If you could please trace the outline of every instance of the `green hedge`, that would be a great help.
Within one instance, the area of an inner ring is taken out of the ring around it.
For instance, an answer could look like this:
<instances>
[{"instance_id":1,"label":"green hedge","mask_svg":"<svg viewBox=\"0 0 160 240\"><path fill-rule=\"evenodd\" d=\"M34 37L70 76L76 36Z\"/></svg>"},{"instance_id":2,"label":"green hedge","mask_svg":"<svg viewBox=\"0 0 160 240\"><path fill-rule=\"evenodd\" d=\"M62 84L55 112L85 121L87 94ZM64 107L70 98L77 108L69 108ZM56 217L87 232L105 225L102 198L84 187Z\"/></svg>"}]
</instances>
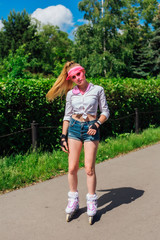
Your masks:
<instances>
[{"instance_id":1,"label":"green hedge","mask_svg":"<svg viewBox=\"0 0 160 240\"><path fill-rule=\"evenodd\" d=\"M58 144L60 131L61 133L62 118L64 110L64 99L58 99L52 103L48 103L45 96L50 87L52 86L53 80L45 79L41 79L37 80L33 79L20 79L16 80L1 80L0 87L0 96L1 94L0 103L0 136L5 134L12 133L19 131L23 129L27 129L31 127L31 123L34 119L39 125L39 127L49 126L53 126L56 128L46 129L39 129L38 134L39 141L39 145L44 146L49 149ZM9 136L8 137L0 138L0 153L7 153L9 154L15 152L26 152L31 146L31 129L18 134Z\"/></svg>"},{"instance_id":2,"label":"green hedge","mask_svg":"<svg viewBox=\"0 0 160 240\"><path fill-rule=\"evenodd\" d=\"M141 79L131 79L127 78L123 79L119 78L119 79L113 78L115 79L105 79L95 80L94 83L102 85L105 89L105 91L111 114L108 122L104 128L102 132L106 134L108 131L108 135L113 135L117 133L121 133L135 131L135 116L128 116L135 113L135 108L138 108L139 112L139 125L140 129L144 129L150 126L148 125L153 125L160 126L160 112L156 112L160 110L160 79L149 79L145 80ZM116 121L115 119L122 118L126 116L127 118Z\"/></svg>"},{"instance_id":3,"label":"green hedge","mask_svg":"<svg viewBox=\"0 0 160 240\"><path fill-rule=\"evenodd\" d=\"M61 131L65 105L65 97L56 99L53 103L48 103L45 96L55 80L56 79L20 79L16 80L0 79L0 136L30 128L31 127L31 123L34 119L39 124L38 133L38 144L44 150L49 150L59 145L59 138ZM118 121L114 120L126 116L135 112L135 108L138 108L140 112L151 112L160 110L160 79L150 79L146 80L134 79L89 79L90 82L100 85L104 87L111 115L109 121L102 126L101 131L101 138L104 139L115 134L134 131L134 115ZM26 152L31 146L31 130L26 130L26 131L5 137L0 138L0 154L9 154L19 152ZM160 112L151 114L147 113L140 113L140 125L141 129L147 128L151 124L159 125L160 121ZM55 126L53 128L41 128L41 127Z\"/></svg>"}]
</instances>

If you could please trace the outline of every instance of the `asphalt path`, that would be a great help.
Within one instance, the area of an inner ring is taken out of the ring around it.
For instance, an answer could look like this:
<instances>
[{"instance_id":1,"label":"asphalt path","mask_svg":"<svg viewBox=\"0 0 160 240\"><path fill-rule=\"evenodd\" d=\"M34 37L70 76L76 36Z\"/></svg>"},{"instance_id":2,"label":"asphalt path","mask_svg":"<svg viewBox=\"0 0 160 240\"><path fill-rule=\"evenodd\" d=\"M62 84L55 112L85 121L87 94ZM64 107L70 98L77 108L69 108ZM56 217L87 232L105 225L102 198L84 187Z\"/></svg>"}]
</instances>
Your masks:
<instances>
[{"instance_id":1,"label":"asphalt path","mask_svg":"<svg viewBox=\"0 0 160 240\"><path fill-rule=\"evenodd\" d=\"M74 239L78 240L83 239L89 240L91 239L104 240L159 240L160 238L160 170L160 144L156 144L149 147L139 150L130 153L104 162L96 165L97 179L97 193L99 198L98 202L99 206L93 225L89 225L86 210L86 195L87 191L86 184L86 178L84 169L79 170L78 176L79 180L80 210L68 224L65 219L65 209L67 202L67 196L68 188L67 175L62 176L28 187L11 192L0 196L0 240L57 240L61 239L66 240Z\"/></svg>"}]
</instances>

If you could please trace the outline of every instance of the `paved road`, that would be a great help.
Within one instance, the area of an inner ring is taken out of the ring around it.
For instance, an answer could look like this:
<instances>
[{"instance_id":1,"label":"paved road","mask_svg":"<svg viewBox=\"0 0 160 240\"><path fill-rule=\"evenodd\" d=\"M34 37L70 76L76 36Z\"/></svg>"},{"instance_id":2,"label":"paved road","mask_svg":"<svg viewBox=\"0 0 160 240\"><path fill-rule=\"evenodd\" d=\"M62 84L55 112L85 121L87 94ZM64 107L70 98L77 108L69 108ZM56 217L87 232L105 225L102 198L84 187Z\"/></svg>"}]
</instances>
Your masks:
<instances>
[{"instance_id":1,"label":"paved road","mask_svg":"<svg viewBox=\"0 0 160 240\"><path fill-rule=\"evenodd\" d=\"M88 218L86 214L86 203L85 196L87 191L86 184L86 177L83 169L79 171L79 183L80 205L80 211L70 223L66 223L64 209L67 202L67 194L68 190L67 175L55 178L51 180L29 187L8 193L0 196L0 240L65 240L74 239L78 240L82 239L91 240L95 239L100 240L160 240L160 173L160 144L156 144L147 148L130 153L96 165L98 181L97 188L97 193L99 197L99 206L97 216L93 225L91 227L88 223Z\"/></svg>"}]
</instances>

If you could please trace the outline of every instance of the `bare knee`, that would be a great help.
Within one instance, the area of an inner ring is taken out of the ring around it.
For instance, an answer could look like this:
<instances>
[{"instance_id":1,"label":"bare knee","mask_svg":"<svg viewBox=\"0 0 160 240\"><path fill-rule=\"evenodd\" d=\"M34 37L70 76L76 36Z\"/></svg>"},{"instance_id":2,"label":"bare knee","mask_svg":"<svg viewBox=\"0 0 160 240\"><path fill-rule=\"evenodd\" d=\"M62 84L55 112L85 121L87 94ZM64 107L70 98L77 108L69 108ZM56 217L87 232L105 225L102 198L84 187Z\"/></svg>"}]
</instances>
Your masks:
<instances>
[{"instance_id":1,"label":"bare knee","mask_svg":"<svg viewBox=\"0 0 160 240\"><path fill-rule=\"evenodd\" d=\"M70 175L74 175L77 174L78 170L78 168L76 167L69 167L69 173Z\"/></svg>"},{"instance_id":2,"label":"bare knee","mask_svg":"<svg viewBox=\"0 0 160 240\"><path fill-rule=\"evenodd\" d=\"M95 173L95 168L91 167L85 167L86 174L89 176L93 176Z\"/></svg>"}]
</instances>

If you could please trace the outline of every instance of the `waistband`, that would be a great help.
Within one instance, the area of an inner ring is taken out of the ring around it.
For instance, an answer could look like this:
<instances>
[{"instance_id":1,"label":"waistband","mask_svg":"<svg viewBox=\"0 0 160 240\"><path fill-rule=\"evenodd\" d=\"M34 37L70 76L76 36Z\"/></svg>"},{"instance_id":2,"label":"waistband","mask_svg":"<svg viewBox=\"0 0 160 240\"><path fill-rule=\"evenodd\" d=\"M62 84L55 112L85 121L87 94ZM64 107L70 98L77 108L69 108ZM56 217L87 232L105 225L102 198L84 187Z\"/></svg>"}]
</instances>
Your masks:
<instances>
[{"instance_id":1,"label":"waistband","mask_svg":"<svg viewBox=\"0 0 160 240\"><path fill-rule=\"evenodd\" d=\"M73 122L78 124L81 125L85 125L86 124L87 125L92 124L96 122L96 119L91 121L84 121L84 122L76 120L72 118L71 118L70 122L73 123Z\"/></svg>"}]
</instances>

